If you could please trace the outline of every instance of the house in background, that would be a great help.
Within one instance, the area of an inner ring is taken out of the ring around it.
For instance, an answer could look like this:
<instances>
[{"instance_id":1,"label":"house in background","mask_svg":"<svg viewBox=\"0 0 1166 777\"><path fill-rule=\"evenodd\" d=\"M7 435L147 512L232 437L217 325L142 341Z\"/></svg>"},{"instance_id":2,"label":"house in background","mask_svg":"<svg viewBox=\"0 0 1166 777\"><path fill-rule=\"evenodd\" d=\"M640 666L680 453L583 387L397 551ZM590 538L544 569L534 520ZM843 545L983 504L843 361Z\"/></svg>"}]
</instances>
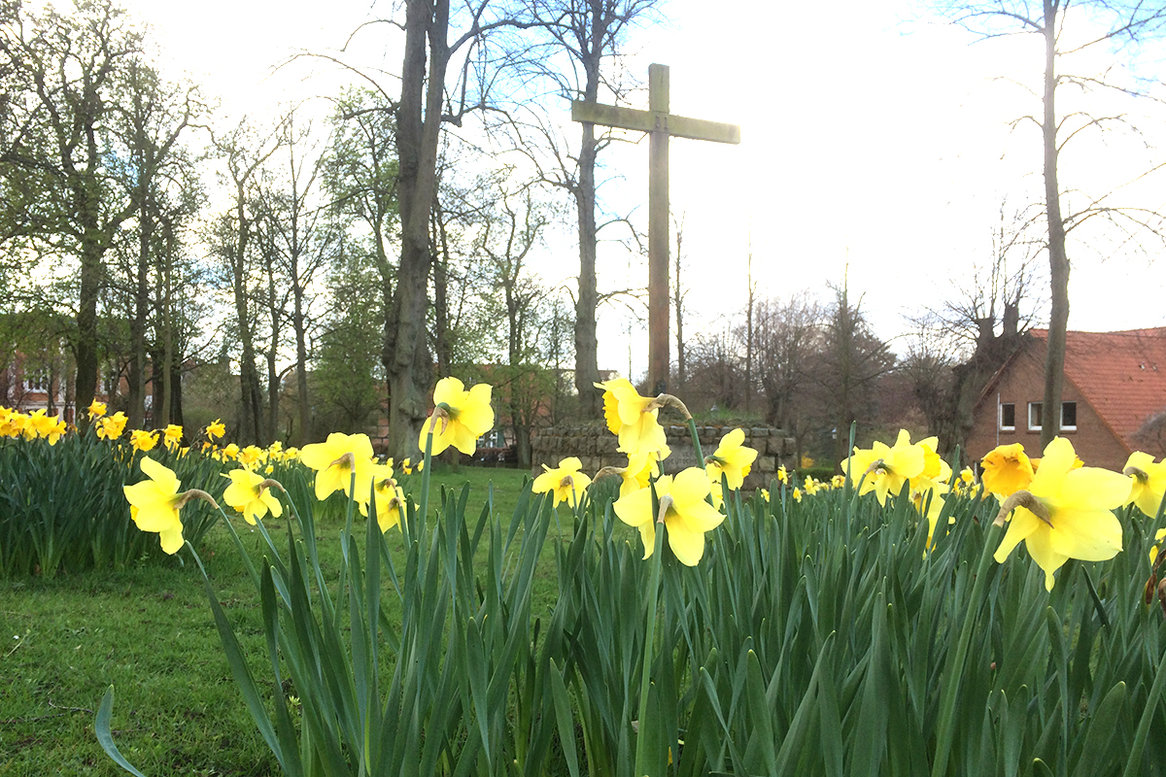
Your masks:
<instances>
[{"instance_id":1,"label":"house in background","mask_svg":"<svg viewBox=\"0 0 1166 777\"><path fill-rule=\"evenodd\" d=\"M1061 413L1061 435L1071 440L1079 456L1086 464L1120 471L1131 452L1139 449L1158 457L1166 456L1166 327L1100 333L1071 331L1067 333ZM973 409L973 425L966 442L969 459L977 461L998 444L1022 443L1029 456L1041 456L1040 436L1047 410L1043 407L1044 375L1048 331L1034 328L1023 337L1022 342L987 384Z\"/></svg>"},{"instance_id":2,"label":"house in background","mask_svg":"<svg viewBox=\"0 0 1166 777\"><path fill-rule=\"evenodd\" d=\"M27 414L44 409L49 416L61 416L70 423L74 420L73 397L62 359L29 358L17 353L8 365L0 365L0 404Z\"/></svg>"}]
</instances>

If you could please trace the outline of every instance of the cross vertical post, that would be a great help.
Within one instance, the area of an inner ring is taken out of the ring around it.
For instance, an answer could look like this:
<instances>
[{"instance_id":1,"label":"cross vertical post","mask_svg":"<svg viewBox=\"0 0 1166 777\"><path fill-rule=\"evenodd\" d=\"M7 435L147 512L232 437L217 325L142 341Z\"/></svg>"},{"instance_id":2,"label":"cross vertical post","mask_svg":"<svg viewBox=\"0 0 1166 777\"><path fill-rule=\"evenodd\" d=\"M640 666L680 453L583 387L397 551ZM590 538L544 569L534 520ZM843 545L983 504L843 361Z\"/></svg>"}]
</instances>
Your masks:
<instances>
[{"instance_id":1,"label":"cross vertical post","mask_svg":"<svg viewBox=\"0 0 1166 777\"><path fill-rule=\"evenodd\" d=\"M669 108L669 67L653 63L649 68L649 110L653 115L654 127L650 134L649 149L649 216L648 259L649 269L648 292L649 386L653 395L666 392L670 371L669 332L670 319L669 280L670 231L669 224L670 205L669 196L669 137L667 123Z\"/></svg>"},{"instance_id":2,"label":"cross vertical post","mask_svg":"<svg viewBox=\"0 0 1166 777\"><path fill-rule=\"evenodd\" d=\"M669 114L669 67L653 63L649 68L649 111L576 100L572 102L572 120L643 132L649 134L649 315L649 368L648 383L654 393L666 392L670 367L669 348L669 233L669 141L672 136L734 144L740 143L740 130L737 126Z\"/></svg>"}]
</instances>

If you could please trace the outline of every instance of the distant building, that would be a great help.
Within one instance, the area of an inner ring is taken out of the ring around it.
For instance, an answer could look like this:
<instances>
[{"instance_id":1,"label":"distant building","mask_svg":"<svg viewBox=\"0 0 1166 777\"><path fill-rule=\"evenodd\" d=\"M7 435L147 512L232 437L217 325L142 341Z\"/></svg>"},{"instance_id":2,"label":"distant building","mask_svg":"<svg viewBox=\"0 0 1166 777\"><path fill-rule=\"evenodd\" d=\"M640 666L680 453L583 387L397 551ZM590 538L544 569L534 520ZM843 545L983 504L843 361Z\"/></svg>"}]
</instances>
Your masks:
<instances>
[{"instance_id":1,"label":"distant building","mask_svg":"<svg viewBox=\"0 0 1166 777\"><path fill-rule=\"evenodd\" d=\"M1139 449L1158 457L1166 456L1166 327L1100 333L1071 331L1067 333L1062 404L1059 409L1062 435L1071 440L1080 458L1088 465L1120 470L1131 452ZM974 407L972 429L967 438L968 455L977 461L998 444L1022 443L1030 456L1041 456L1040 433L1047 411L1043 406L1044 378L1048 331L1035 328L1022 337L1021 342L987 384Z\"/></svg>"}]
</instances>

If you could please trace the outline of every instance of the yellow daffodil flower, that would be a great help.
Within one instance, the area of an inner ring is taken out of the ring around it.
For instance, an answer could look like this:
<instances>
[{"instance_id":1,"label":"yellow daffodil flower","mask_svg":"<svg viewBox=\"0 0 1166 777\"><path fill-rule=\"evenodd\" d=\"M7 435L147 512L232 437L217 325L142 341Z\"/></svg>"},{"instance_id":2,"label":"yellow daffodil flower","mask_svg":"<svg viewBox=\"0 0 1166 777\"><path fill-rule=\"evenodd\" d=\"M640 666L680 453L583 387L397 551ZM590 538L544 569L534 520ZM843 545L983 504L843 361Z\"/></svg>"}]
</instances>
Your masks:
<instances>
[{"instance_id":1,"label":"yellow daffodil flower","mask_svg":"<svg viewBox=\"0 0 1166 777\"><path fill-rule=\"evenodd\" d=\"M163 433L163 442L166 448L172 451L177 450L181 443L183 435L183 427L175 424L168 424Z\"/></svg>"},{"instance_id":2,"label":"yellow daffodil flower","mask_svg":"<svg viewBox=\"0 0 1166 777\"><path fill-rule=\"evenodd\" d=\"M802 491L796 487L792 489L791 495L795 502L801 502L803 496Z\"/></svg>"},{"instance_id":3,"label":"yellow daffodil flower","mask_svg":"<svg viewBox=\"0 0 1166 777\"><path fill-rule=\"evenodd\" d=\"M779 483L784 484L788 484L790 480L789 472L784 465L780 465L777 470L776 476Z\"/></svg>"},{"instance_id":4,"label":"yellow daffodil flower","mask_svg":"<svg viewBox=\"0 0 1166 777\"><path fill-rule=\"evenodd\" d=\"M662 475L654 484L665 526L668 543L677 559L688 566L695 566L703 555L705 544L705 533L717 527L725 517L706 500L710 493L707 475L703 469L691 466L674 476ZM656 524L659 517L653 510L652 487L648 487L619 498L613 505L616 515L625 523L638 529L645 547L645 560L654 553Z\"/></svg>"},{"instance_id":5,"label":"yellow daffodil flower","mask_svg":"<svg viewBox=\"0 0 1166 777\"><path fill-rule=\"evenodd\" d=\"M494 412L490 404L492 388L487 384L476 384L467 391L461 381L455 378L449 377L439 380L434 389L433 402L436 408L433 415L423 424L419 437L419 447L423 452L426 447L426 440L432 430L433 435L431 452L435 457L451 445L465 455L472 456L476 449L477 438L493 428L495 419Z\"/></svg>"},{"instance_id":6,"label":"yellow daffodil flower","mask_svg":"<svg viewBox=\"0 0 1166 777\"><path fill-rule=\"evenodd\" d=\"M269 513L274 519L282 516L282 506L280 502L270 490L270 483L257 473L249 469L241 468L224 474L232 482L224 489L223 500L242 515L249 525L255 525L257 520L262 518Z\"/></svg>"},{"instance_id":7,"label":"yellow daffodil flower","mask_svg":"<svg viewBox=\"0 0 1166 777\"><path fill-rule=\"evenodd\" d=\"M918 513L928 521L928 532L925 547L925 555L932 547L939 516L943 509L945 503L944 494L948 493L950 488L945 482L929 482L925 488L913 488L911 494L912 503ZM949 517L948 524L954 524L954 518Z\"/></svg>"},{"instance_id":8,"label":"yellow daffodil flower","mask_svg":"<svg viewBox=\"0 0 1166 777\"><path fill-rule=\"evenodd\" d=\"M375 504L376 518L379 527L383 534L395 526L399 526L404 519L406 508L406 498L401 488L393 477L392 466L387 464L373 464L371 468L371 482L372 496ZM359 507L361 514L367 517L368 508L366 503L360 503Z\"/></svg>"},{"instance_id":9,"label":"yellow daffodil flower","mask_svg":"<svg viewBox=\"0 0 1166 777\"><path fill-rule=\"evenodd\" d=\"M140 463L141 470L149 479L123 487L125 496L131 507L131 517L140 530L159 533L162 550L168 554L175 554L183 546L182 525L179 514L182 498L178 492L180 484L174 472L149 457L143 457Z\"/></svg>"},{"instance_id":10,"label":"yellow daffodil flower","mask_svg":"<svg viewBox=\"0 0 1166 777\"><path fill-rule=\"evenodd\" d=\"M1149 560L1151 564L1154 564L1160 551L1160 547L1164 539L1166 539L1166 528L1158 530L1155 534L1155 540L1149 551Z\"/></svg>"},{"instance_id":11,"label":"yellow daffodil flower","mask_svg":"<svg viewBox=\"0 0 1166 777\"><path fill-rule=\"evenodd\" d=\"M1130 455L1122 472L1132 478L1131 489L1127 502L1135 504L1142 513L1152 519L1156 518L1166 492L1166 460L1155 463L1152 455L1138 451Z\"/></svg>"},{"instance_id":12,"label":"yellow daffodil flower","mask_svg":"<svg viewBox=\"0 0 1166 777\"><path fill-rule=\"evenodd\" d=\"M248 445L239 451L236 457L240 464L249 469L255 469L267 459L264 450L254 445Z\"/></svg>"},{"instance_id":13,"label":"yellow daffodil flower","mask_svg":"<svg viewBox=\"0 0 1166 777\"><path fill-rule=\"evenodd\" d=\"M147 452L153 449L157 442L157 433L154 431L138 430L132 430L130 436L130 441L133 448L138 451Z\"/></svg>"},{"instance_id":14,"label":"yellow daffodil flower","mask_svg":"<svg viewBox=\"0 0 1166 777\"><path fill-rule=\"evenodd\" d=\"M744 446L744 430L737 428L724 435L718 447L711 456L706 457L706 467L709 471L709 477L719 483L721 474L725 476L726 483L730 489L739 490L743 485L744 479L749 473L758 453L755 449Z\"/></svg>"},{"instance_id":15,"label":"yellow daffodil flower","mask_svg":"<svg viewBox=\"0 0 1166 777\"><path fill-rule=\"evenodd\" d=\"M1027 489L1034 476L1034 468L1032 462L1025 453L1021 443L998 446L981 459L982 473L982 481L986 490L1002 502L1014 492Z\"/></svg>"},{"instance_id":16,"label":"yellow daffodil flower","mask_svg":"<svg viewBox=\"0 0 1166 777\"><path fill-rule=\"evenodd\" d=\"M805 476L803 484L803 490L806 496L815 496L822 488L822 484L811 476Z\"/></svg>"},{"instance_id":17,"label":"yellow daffodil flower","mask_svg":"<svg viewBox=\"0 0 1166 777\"><path fill-rule=\"evenodd\" d=\"M1003 520L1005 509L1013 508L1007 531L995 554L996 561L1001 564L1020 542L1025 542L1029 554L1045 573L1047 590L1053 589L1055 573L1070 557L1090 562L1110 559L1122 549L1122 527L1112 510L1126 503L1130 490L1130 479L1119 473L1092 467L1075 467L1076 454L1070 441L1058 436L1045 448L1041 463L1026 490L1016 491L1004 502L999 520Z\"/></svg>"},{"instance_id":18,"label":"yellow daffodil flower","mask_svg":"<svg viewBox=\"0 0 1166 777\"><path fill-rule=\"evenodd\" d=\"M68 424L63 419L58 419L53 429L49 433L48 438L51 445L55 445L59 438L68 431Z\"/></svg>"},{"instance_id":19,"label":"yellow daffodil flower","mask_svg":"<svg viewBox=\"0 0 1166 777\"><path fill-rule=\"evenodd\" d=\"M938 438L933 436L919 441L916 445L924 451L924 466L922 471L914 480L920 480L924 488L933 483L949 483L952 475L951 466L937 453Z\"/></svg>"},{"instance_id":20,"label":"yellow daffodil flower","mask_svg":"<svg viewBox=\"0 0 1166 777\"><path fill-rule=\"evenodd\" d=\"M56 417L49 417L46 413L46 409L41 408L28 415L24 430L25 438L31 440L38 437L47 438L55 428L57 420Z\"/></svg>"},{"instance_id":21,"label":"yellow daffodil flower","mask_svg":"<svg viewBox=\"0 0 1166 777\"><path fill-rule=\"evenodd\" d=\"M225 433L225 426L221 419L216 419L209 424L208 424L205 430L205 433L208 439L213 440L221 439Z\"/></svg>"},{"instance_id":22,"label":"yellow daffodil flower","mask_svg":"<svg viewBox=\"0 0 1166 777\"><path fill-rule=\"evenodd\" d=\"M317 499L322 501L338 489L361 504L366 503L369 496L369 484L373 469L373 450L369 436L362 434L349 435L335 432L330 434L325 442L306 445L300 450L300 461L307 467L316 471L314 488ZM352 491L352 476L354 472L356 476L355 492Z\"/></svg>"},{"instance_id":23,"label":"yellow daffodil flower","mask_svg":"<svg viewBox=\"0 0 1166 777\"><path fill-rule=\"evenodd\" d=\"M118 439L122 435L128 419L122 411L118 411L111 416L101 417L97 423L96 433L99 438L112 441Z\"/></svg>"},{"instance_id":24,"label":"yellow daffodil flower","mask_svg":"<svg viewBox=\"0 0 1166 777\"><path fill-rule=\"evenodd\" d=\"M560 460L558 467L554 468L543 465L544 472L536 477L532 485L532 493L553 493L553 506L565 501L572 507L578 506L579 500L591 482L590 477L580 471L582 466L581 461L576 457L568 457Z\"/></svg>"},{"instance_id":25,"label":"yellow daffodil flower","mask_svg":"<svg viewBox=\"0 0 1166 777\"><path fill-rule=\"evenodd\" d=\"M618 437L618 450L627 454L654 453L662 460L670 455L665 431L658 421L658 409L653 398L641 397L627 378L617 378L609 381L593 384L604 391L603 396L605 420L610 431Z\"/></svg>"},{"instance_id":26,"label":"yellow daffodil flower","mask_svg":"<svg viewBox=\"0 0 1166 777\"><path fill-rule=\"evenodd\" d=\"M906 430L900 430L895 445L890 447L876 440L869 450L855 448L851 457L841 463L841 467L849 476L852 483L860 487L860 495L874 491L880 504L885 505L888 494L894 496L898 495L908 481L922 474L927 462L927 450L917 444L911 444L909 434Z\"/></svg>"},{"instance_id":27,"label":"yellow daffodil flower","mask_svg":"<svg viewBox=\"0 0 1166 777\"><path fill-rule=\"evenodd\" d=\"M106 415L107 409L107 404L94 398L87 410L88 416L91 420L95 420Z\"/></svg>"},{"instance_id":28,"label":"yellow daffodil flower","mask_svg":"<svg viewBox=\"0 0 1166 777\"><path fill-rule=\"evenodd\" d=\"M658 458L654 452L647 452L628 455L628 466L619 471L621 479L620 496L637 491L648 486L651 477L659 474Z\"/></svg>"}]
</instances>

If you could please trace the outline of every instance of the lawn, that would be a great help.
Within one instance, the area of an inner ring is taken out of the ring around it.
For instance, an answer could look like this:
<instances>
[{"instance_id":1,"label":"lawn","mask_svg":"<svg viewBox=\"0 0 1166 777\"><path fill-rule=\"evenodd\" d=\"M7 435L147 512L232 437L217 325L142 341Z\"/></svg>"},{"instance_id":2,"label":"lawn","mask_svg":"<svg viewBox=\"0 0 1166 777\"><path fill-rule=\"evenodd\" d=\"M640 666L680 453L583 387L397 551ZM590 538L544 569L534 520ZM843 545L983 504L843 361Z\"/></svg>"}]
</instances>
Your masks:
<instances>
[{"instance_id":1,"label":"lawn","mask_svg":"<svg viewBox=\"0 0 1166 777\"><path fill-rule=\"evenodd\" d=\"M114 735L124 755L147 775L276 775L279 768L256 731L230 674L198 571L185 553L163 563L124 571L96 571L48 580L38 578L0 581L0 776L124 775L102 751L94 736L94 714L108 684L116 686ZM259 674L263 667L263 645L258 623L258 598L225 530L217 526L208 536L202 556L218 594ZM479 515L493 486L493 508L505 525L527 476L523 471L464 467L455 471L437 466L433 473L433 500L440 499L443 488L452 495L469 483L468 515ZM327 541L328 535L338 536L343 524L339 508L321 522L321 555L325 568L337 568L340 543ZM541 571L535 598L548 607L554 598L554 573ZM243 534L256 559L262 556L258 534ZM267 522L272 535L283 534L282 521ZM549 565L552 544L547 544L546 558Z\"/></svg>"}]
</instances>

